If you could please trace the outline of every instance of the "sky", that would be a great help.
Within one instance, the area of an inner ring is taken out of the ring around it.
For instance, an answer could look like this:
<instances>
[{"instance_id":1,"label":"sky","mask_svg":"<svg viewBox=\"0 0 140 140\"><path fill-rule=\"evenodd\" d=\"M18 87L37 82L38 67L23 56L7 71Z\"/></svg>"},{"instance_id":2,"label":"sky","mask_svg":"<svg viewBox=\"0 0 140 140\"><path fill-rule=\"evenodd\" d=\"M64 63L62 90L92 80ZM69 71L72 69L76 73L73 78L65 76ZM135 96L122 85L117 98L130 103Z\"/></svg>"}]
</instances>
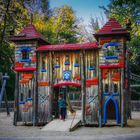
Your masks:
<instances>
[{"instance_id":1,"label":"sky","mask_svg":"<svg viewBox=\"0 0 140 140\"><path fill-rule=\"evenodd\" d=\"M80 18L80 17L84 20L84 24L87 25L89 24L90 18L91 16L96 18L97 17L101 18L101 14L104 18L104 19L106 23L106 19L102 9L99 8L99 6L107 6L109 4L109 0L50 0L50 7L52 8L57 7L61 7L61 6L66 4L72 7L76 14L76 16ZM100 20L99 21L100 23Z\"/></svg>"}]
</instances>

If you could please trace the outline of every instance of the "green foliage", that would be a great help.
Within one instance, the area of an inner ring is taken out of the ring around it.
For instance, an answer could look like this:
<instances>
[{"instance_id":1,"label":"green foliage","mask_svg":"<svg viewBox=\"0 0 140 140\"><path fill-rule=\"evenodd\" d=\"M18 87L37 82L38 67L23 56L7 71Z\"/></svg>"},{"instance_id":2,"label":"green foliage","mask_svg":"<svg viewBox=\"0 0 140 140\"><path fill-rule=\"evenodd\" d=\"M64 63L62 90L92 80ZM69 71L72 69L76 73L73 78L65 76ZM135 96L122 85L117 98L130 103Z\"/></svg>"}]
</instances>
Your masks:
<instances>
[{"instance_id":1,"label":"green foliage","mask_svg":"<svg viewBox=\"0 0 140 140\"><path fill-rule=\"evenodd\" d=\"M108 6L106 7L102 6L99 8L102 8L108 17L115 17L124 27L128 21L128 19L130 20L131 24L130 36L131 40L128 42L127 43L128 48L133 54L133 55L130 61L132 66L134 66L131 69L132 72L135 72L135 68L139 70L140 70L140 61L139 63L140 55L140 22L140 1L138 0L110 0L110 2ZM140 74L140 71L137 73Z\"/></svg>"},{"instance_id":2,"label":"green foliage","mask_svg":"<svg viewBox=\"0 0 140 140\"><path fill-rule=\"evenodd\" d=\"M127 48L132 54L132 56L130 58L130 64L129 62L130 67L130 71L133 73L140 75L140 0L110 0L110 2L108 6L107 7L101 6L101 7L104 11L108 18L109 17L114 17L125 27L127 27L128 20L131 27L130 29L129 27L130 36L131 40L127 42ZM136 94L132 96L132 99L138 99L139 97L139 95L136 95ZM131 84L140 84L136 81L132 81L131 79ZM138 93L140 89L140 88L136 89L135 89Z\"/></svg>"},{"instance_id":3,"label":"green foliage","mask_svg":"<svg viewBox=\"0 0 140 140\"><path fill-rule=\"evenodd\" d=\"M115 54L115 47L110 47L110 49L108 49L106 53L107 53L107 56L114 56Z\"/></svg>"},{"instance_id":4,"label":"green foliage","mask_svg":"<svg viewBox=\"0 0 140 140\"><path fill-rule=\"evenodd\" d=\"M75 23L76 23L76 17L72 8L66 5L65 5L60 8L54 8L50 17L48 20L45 20L44 17L40 17L39 15L36 15L36 17L34 21L34 23L37 28L47 39L51 44L66 43L73 43L77 42L77 35ZM43 20L37 20L41 18Z\"/></svg>"},{"instance_id":5,"label":"green foliage","mask_svg":"<svg viewBox=\"0 0 140 140\"><path fill-rule=\"evenodd\" d=\"M7 89L8 99L11 100L13 99L14 91L14 74L11 68L14 63L14 49L13 45L8 43L8 38L11 33L16 33L23 28L23 25L27 24L28 21L29 23L29 18L28 13L23 4L23 0L20 1L16 0L1 0L0 3L1 7L0 5L0 72L5 73L9 73L7 74L11 77L10 78L8 81Z\"/></svg>"},{"instance_id":6,"label":"green foliage","mask_svg":"<svg viewBox=\"0 0 140 140\"><path fill-rule=\"evenodd\" d=\"M15 75L11 69L14 63L14 45L13 45L9 43L8 42L9 35L14 34L18 34L24 26L28 24L29 23L31 19L30 15L33 14L33 18L34 18L33 22L39 31L45 36L47 41L53 44L62 43L73 43L77 42L77 35L75 23L76 21L76 17L71 7L65 5L60 8L56 8L51 11L49 5L49 0L19 0L1 0L0 3L0 51L0 72L4 73L8 73L9 77L7 89L8 99L12 100L13 99L14 91L14 80Z\"/></svg>"}]
</instances>

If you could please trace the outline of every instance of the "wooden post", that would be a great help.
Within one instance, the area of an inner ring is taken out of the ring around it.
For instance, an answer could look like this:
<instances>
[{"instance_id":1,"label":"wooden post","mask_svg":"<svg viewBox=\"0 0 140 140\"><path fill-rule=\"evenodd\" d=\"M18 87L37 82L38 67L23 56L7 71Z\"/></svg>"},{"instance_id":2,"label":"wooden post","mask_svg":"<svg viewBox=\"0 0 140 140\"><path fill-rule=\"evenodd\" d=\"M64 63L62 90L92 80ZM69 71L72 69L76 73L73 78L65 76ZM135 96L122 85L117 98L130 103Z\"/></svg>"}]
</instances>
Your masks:
<instances>
[{"instance_id":1,"label":"wooden post","mask_svg":"<svg viewBox=\"0 0 140 140\"><path fill-rule=\"evenodd\" d=\"M13 125L15 125L16 127L17 123L19 114L19 103L18 105L19 99L19 73L18 72L16 73L15 86L14 99L15 101L14 106L15 104L14 111L14 118Z\"/></svg>"},{"instance_id":2,"label":"wooden post","mask_svg":"<svg viewBox=\"0 0 140 140\"><path fill-rule=\"evenodd\" d=\"M39 55L37 51L36 54L36 61L37 59L36 64L36 71L34 75L35 77L34 83L35 87L34 95L33 98L34 96L33 103L33 126L37 126L38 124L38 75L39 75L38 71L38 67L39 63L38 64L39 59Z\"/></svg>"},{"instance_id":3,"label":"wooden post","mask_svg":"<svg viewBox=\"0 0 140 140\"><path fill-rule=\"evenodd\" d=\"M53 79L54 81L53 76L53 72L54 74L53 67L53 52L49 52L49 72L50 86L49 99L49 114L48 118L49 116L49 121L53 120L52 119L52 101L53 87L53 83L54 85Z\"/></svg>"},{"instance_id":4,"label":"wooden post","mask_svg":"<svg viewBox=\"0 0 140 140\"><path fill-rule=\"evenodd\" d=\"M81 54L81 58L80 56L81 62L81 88L82 102L82 123L85 124L86 123L85 116L85 112L86 98L86 83L85 68L85 51L82 51Z\"/></svg>"},{"instance_id":5,"label":"wooden post","mask_svg":"<svg viewBox=\"0 0 140 140\"><path fill-rule=\"evenodd\" d=\"M128 79L127 75L128 77L127 72L127 62L126 49L126 42L124 38L124 58L125 56L124 60L125 64L124 69L124 124L126 127L127 123L127 113L128 99L128 86L127 88L125 87L126 81L127 79L128 81Z\"/></svg>"},{"instance_id":6,"label":"wooden post","mask_svg":"<svg viewBox=\"0 0 140 140\"><path fill-rule=\"evenodd\" d=\"M124 85L123 87L124 81L123 83L124 78L123 67L121 70L121 78L122 76L121 81L121 127L124 127L124 88L123 90Z\"/></svg>"},{"instance_id":7,"label":"wooden post","mask_svg":"<svg viewBox=\"0 0 140 140\"><path fill-rule=\"evenodd\" d=\"M128 75L128 115L129 119L132 119L131 108L131 97L130 84L130 71L129 62L129 58L127 54L127 63L128 61L127 67L128 71L127 69Z\"/></svg>"},{"instance_id":8,"label":"wooden post","mask_svg":"<svg viewBox=\"0 0 140 140\"><path fill-rule=\"evenodd\" d=\"M124 106L125 94L125 65L124 63L124 68L121 68L121 127L124 127L125 123L124 124L125 120L125 110ZM125 52L126 48L125 50L125 44L123 43L124 48L123 53L124 59L125 61Z\"/></svg>"},{"instance_id":9,"label":"wooden post","mask_svg":"<svg viewBox=\"0 0 140 140\"><path fill-rule=\"evenodd\" d=\"M103 85L102 76L102 72L100 68L99 69L99 73L98 71L99 77L99 87L98 91L99 97L98 95L99 109L99 126L101 129L102 125L102 102L103 96L102 98L103 94ZM99 59L99 56L98 57ZM99 62L98 61L98 63L99 63Z\"/></svg>"},{"instance_id":10,"label":"wooden post","mask_svg":"<svg viewBox=\"0 0 140 140\"><path fill-rule=\"evenodd\" d=\"M127 87L127 116L130 120L131 118L131 99L130 86L130 73L129 60L129 55L127 51L126 53L126 61L127 75L128 84Z\"/></svg>"},{"instance_id":11,"label":"wooden post","mask_svg":"<svg viewBox=\"0 0 140 140\"><path fill-rule=\"evenodd\" d=\"M9 108L8 105L7 94L5 89L4 97L6 106L7 116L11 115L10 114Z\"/></svg>"}]
</instances>

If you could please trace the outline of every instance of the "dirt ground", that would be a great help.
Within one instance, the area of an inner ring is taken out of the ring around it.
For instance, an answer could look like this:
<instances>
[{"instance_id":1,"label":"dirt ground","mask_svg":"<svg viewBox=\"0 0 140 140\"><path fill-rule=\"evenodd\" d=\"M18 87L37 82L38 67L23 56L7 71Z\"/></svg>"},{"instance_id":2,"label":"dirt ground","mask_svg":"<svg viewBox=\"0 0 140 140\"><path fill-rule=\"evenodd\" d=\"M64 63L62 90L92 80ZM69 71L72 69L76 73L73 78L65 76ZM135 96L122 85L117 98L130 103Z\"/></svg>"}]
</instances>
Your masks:
<instances>
[{"instance_id":1,"label":"dirt ground","mask_svg":"<svg viewBox=\"0 0 140 140\"><path fill-rule=\"evenodd\" d=\"M7 114L5 113L0 113L0 138L2 137L6 137L8 138L13 137L18 138L31 137L29 138L38 137L56 136L93 136L95 137L101 135L99 136L109 135L116 136L114 135L129 134L140 134L140 112L133 112L132 115L132 120L128 120L128 124L126 127L122 128L119 126L104 127L100 128L96 127L80 127L75 130L76 131L70 132L58 132L60 131L51 132L41 131L41 128L43 127L24 126L13 126L13 114L12 112L10 116L5 115Z\"/></svg>"}]
</instances>

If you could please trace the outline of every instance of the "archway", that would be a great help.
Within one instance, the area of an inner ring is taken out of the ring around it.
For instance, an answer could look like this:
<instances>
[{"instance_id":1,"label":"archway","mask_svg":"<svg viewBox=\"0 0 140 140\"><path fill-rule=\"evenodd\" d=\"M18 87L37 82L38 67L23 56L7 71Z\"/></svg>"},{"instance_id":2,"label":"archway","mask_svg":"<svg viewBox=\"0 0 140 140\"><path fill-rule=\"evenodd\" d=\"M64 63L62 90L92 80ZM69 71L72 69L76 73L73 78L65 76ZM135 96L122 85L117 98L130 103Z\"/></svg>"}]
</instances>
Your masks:
<instances>
[{"instance_id":1,"label":"archway","mask_svg":"<svg viewBox=\"0 0 140 140\"><path fill-rule=\"evenodd\" d=\"M59 117L58 106L58 104L57 104L59 96L60 96L65 100L67 101L67 105L69 105L67 107L72 109L73 103L70 98L74 96L68 96L70 95L69 92L69 88L72 87L77 87L79 89L80 86L81 88L81 84L79 83L67 81L64 82L61 82L53 85L54 91L53 89L52 102L52 108L54 117L57 118ZM76 97L76 94L75 95Z\"/></svg>"},{"instance_id":2,"label":"archway","mask_svg":"<svg viewBox=\"0 0 140 140\"><path fill-rule=\"evenodd\" d=\"M119 123L119 112L118 103L116 99L115 99L111 96L107 98L104 104L104 114L103 119L104 125L107 121L107 117L112 119L113 118L115 117L116 121L116 123ZM111 112L110 109L115 109L115 110L114 114L113 111ZM113 106L115 107L110 107ZM108 112L109 110L110 112ZM114 116L111 116L112 115Z\"/></svg>"}]
</instances>

